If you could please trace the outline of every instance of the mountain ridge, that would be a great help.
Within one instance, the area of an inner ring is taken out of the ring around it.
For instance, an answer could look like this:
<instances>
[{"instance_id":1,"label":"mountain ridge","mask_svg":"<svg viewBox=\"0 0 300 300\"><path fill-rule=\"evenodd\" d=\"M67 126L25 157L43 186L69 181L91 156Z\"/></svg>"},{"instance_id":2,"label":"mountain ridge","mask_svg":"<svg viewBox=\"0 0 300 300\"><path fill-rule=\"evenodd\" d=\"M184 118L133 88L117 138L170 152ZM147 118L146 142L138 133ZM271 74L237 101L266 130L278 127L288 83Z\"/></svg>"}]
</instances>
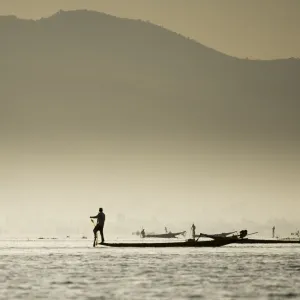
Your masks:
<instances>
[{"instance_id":1,"label":"mountain ridge","mask_svg":"<svg viewBox=\"0 0 300 300\"><path fill-rule=\"evenodd\" d=\"M15 15L0 15L0 22L7 21L18 21L24 23L36 22L45 21L51 21L51 20L64 15L69 14L85 13L87 15L94 15L98 17L101 15L101 17L111 18L115 18L115 19L133 22L140 23L149 24L153 26L157 27L171 33L195 43L209 50L214 51L225 56L236 59L240 60L263 61L271 61L294 60L299 60L300 58L293 57L287 58L265 59L260 59L245 57L246 58L235 57L217 50L201 43L201 42L172 30L164 27L165 26L155 24L151 22L140 19L132 19L124 17L119 17L111 14L85 9L78 9L76 10L60 10L53 14L47 17L42 17L38 19L31 19L21 18Z\"/></svg>"},{"instance_id":2,"label":"mountain ridge","mask_svg":"<svg viewBox=\"0 0 300 300\"><path fill-rule=\"evenodd\" d=\"M36 21L14 18L0 17L0 64L5 72L0 72L1 88L2 124L7 131L36 135L60 132L71 132L82 131L97 136L115 134L122 136L131 134L155 136L162 134L166 136L176 133L194 137L198 139L208 135L224 139L233 137L255 139L294 139L300 137L300 130L298 120L300 89L297 78L300 78L300 61L296 59L265 60L249 60L232 57L205 46L198 42L159 26L143 21L120 18L97 12L81 11L61 12ZM1 22L8 22L10 26L1 26Z\"/></svg>"}]
</instances>

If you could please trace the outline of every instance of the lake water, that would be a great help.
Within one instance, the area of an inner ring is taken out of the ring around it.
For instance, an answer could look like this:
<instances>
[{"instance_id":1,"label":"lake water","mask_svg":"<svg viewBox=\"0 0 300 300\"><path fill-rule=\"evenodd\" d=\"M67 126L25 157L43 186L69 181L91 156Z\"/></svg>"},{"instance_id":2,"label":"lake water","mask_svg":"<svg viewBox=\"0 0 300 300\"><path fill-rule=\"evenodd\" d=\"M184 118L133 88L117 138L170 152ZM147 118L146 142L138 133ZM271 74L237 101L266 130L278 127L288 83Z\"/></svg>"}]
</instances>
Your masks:
<instances>
[{"instance_id":1,"label":"lake water","mask_svg":"<svg viewBox=\"0 0 300 300\"><path fill-rule=\"evenodd\" d=\"M0 245L0 299L7 299L252 299L300 299L300 245L231 245L219 248L170 248L160 249L148 248L134 249L108 248L104 247L92 248L92 240L1 240Z\"/></svg>"}]
</instances>

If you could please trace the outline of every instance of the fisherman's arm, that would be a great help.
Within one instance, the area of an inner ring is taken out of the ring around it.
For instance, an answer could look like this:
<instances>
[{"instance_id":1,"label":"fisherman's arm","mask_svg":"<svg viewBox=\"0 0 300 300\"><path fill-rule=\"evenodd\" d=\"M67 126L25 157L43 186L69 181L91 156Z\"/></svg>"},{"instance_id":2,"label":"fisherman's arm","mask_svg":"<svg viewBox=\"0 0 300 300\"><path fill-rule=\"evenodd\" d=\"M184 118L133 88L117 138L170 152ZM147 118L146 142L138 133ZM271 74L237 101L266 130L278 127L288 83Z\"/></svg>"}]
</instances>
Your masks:
<instances>
[{"instance_id":1,"label":"fisherman's arm","mask_svg":"<svg viewBox=\"0 0 300 300\"><path fill-rule=\"evenodd\" d=\"M90 216L90 218L96 218L94 219L98 218L98 215L94 216Z\"/></svg>"}]
</instances>

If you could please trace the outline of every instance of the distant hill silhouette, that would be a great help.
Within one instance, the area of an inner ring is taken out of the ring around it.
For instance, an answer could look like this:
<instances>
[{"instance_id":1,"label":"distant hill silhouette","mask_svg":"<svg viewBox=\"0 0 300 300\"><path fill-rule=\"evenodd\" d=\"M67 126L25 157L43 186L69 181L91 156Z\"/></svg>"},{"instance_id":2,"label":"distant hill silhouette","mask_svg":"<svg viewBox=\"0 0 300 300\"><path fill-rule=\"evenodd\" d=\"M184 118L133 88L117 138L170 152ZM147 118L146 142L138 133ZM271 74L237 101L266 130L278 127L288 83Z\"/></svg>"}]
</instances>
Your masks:
<instances>
[{"instance_id":1,"label":"distant hill silhouette","mask_svg":"<svg viewBox=\"0 0 300 300\"><path fill-rule=\"evenodd\" d=\"M0 126L5 134L28 136L52 135L58 133L88 134L95 137L116 135L153 137L168 136L187 136L194 139L206 137L220 139L242 138L259 140L266 139L296 140L300 138L300 124L299 120L300 104L300 60L294 59L267 61L255 61L227 56L180 35L147 22L119 18L92 11L74 11L70 12L59 12L48 18L37 20L21 20L11 16L0 16Z\"/></svg>"}]
</instances>

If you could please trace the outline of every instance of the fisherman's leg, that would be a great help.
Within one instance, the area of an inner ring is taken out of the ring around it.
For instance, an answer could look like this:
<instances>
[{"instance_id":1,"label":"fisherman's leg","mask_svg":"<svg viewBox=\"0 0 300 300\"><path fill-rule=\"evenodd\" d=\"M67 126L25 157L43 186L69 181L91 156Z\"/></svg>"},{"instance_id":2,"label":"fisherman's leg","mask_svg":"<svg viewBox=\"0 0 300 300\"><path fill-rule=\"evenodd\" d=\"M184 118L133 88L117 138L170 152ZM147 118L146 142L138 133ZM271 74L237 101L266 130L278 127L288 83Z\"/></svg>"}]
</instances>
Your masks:
<instances>
[{"instance_id":1,"label":"fisherman's leg","mask_svg":"<svg viewBox=\"0 0 300 300\"><path fill-rule=\"evenodd\" d=\"M103 231L103 227L102 225L99 229L101 237L101 243L104 243L104 236Z\"/></svg>"}]
</instances>

